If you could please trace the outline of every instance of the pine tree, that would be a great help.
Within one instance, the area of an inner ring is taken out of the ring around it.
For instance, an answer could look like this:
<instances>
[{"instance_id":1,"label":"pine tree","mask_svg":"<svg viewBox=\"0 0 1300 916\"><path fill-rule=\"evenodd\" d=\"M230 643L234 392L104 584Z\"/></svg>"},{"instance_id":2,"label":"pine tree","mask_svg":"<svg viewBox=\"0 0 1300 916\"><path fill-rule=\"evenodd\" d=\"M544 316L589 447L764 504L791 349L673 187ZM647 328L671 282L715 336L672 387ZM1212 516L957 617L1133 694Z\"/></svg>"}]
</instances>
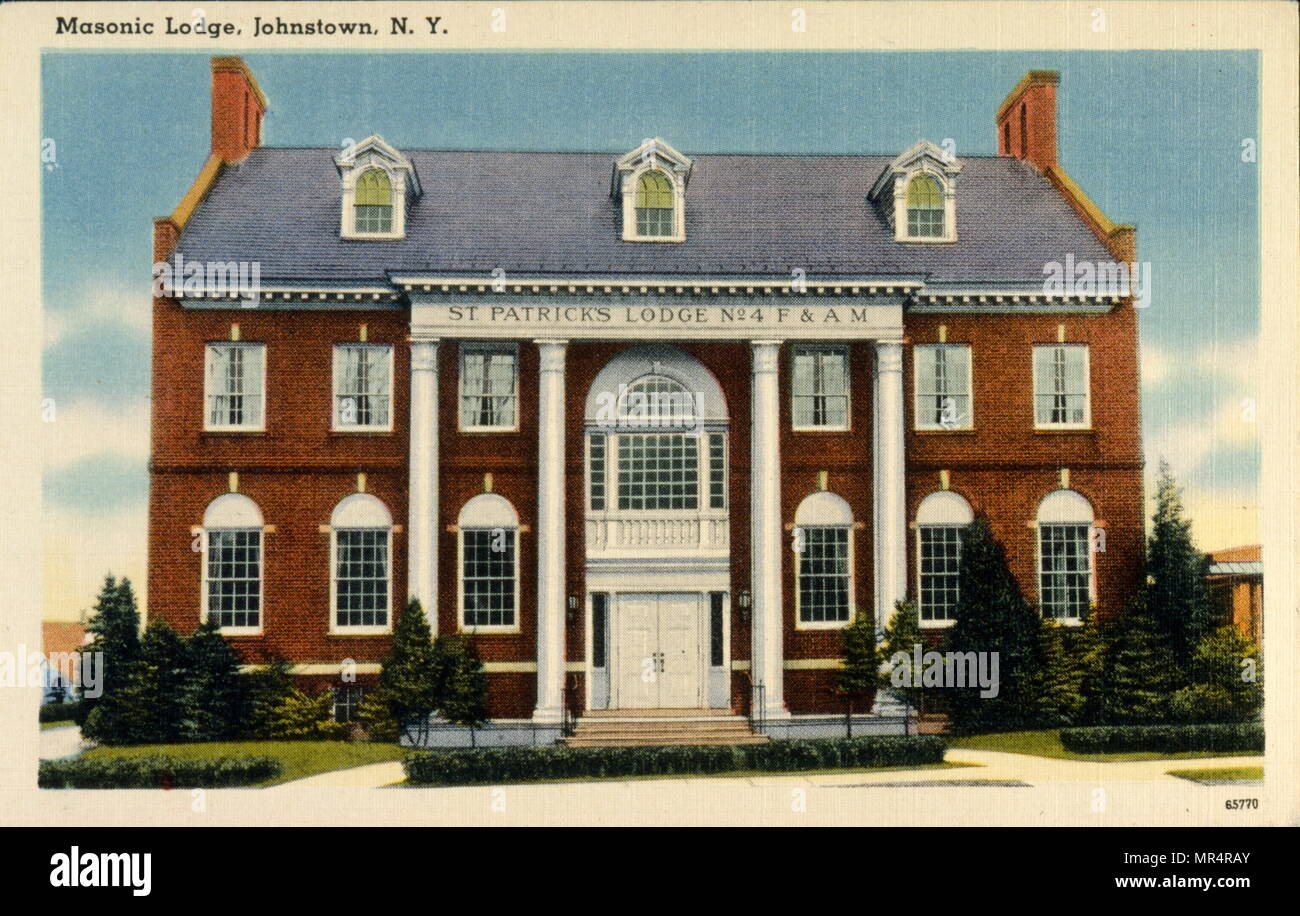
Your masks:
<instances>
[{"instance_id":1,"label":"pine tree","mask_svg":"<svg viewBox=\"0 0 1300 916\"><path fill-rule=\"evenodd\" d=\"M841 630L841 638L844 655L844 665L839 674L837 681L837 689L851 699L867 696L877 687L879 663L874 622L869 615L859 609L855 614L852 623Z\"/></svg>"},{"instance_id":2,"label":"pine tree","mask_svg":"<svg viewBox=\"0 0 1300 916\"><path fill-rule=\"evenodd\" d=\"M1124 614L1111 625L1104 654L1099 714L1103 724L1150 724L1166 721L1168 713L1168 700L1179 680L1171 651L1165 642L1160 623L1149 610L1147 591L1142 589L1134 596Z\"/></svg>"},{"instance_id":3,"label":"pine tree","mask_svg":"<svg viewBox=\"0 0 1300 916\"><path fill-rule=\"evenodd\" d=\"M380 687L394 719L401 724L404 734L415 743L421 743L427 732L429 716L437 709L439 701L439 684L445 683L447 675L437 663L429 626L419 600L411 600L399 618L393 636L390 654L381 662Z\"/></svg>"},{"instance_id":4,"label":"pine tree","mask_svg":"<svg viewBox=\"0 0 1300 916\"><path fill-rule=\"evenodd\" d=\"M1184 518L1181 494L1166 462L1162 460L1159 469L1155 510L1147 553L1148 596L1147 607L1160 639L1170 650L1172 661L1187 678L1196 646L1212 627L1213 609L1205 579L1210 560L1195 548L1191 535L1191 522Z\"/></svg>"},{"instance_id":5,"label":"pine tree","mask_svg":"<svg viewBox=\"0 0 1300 916\"><path fill-rule=\"evenodd\" d=\"M132 664L138 659L140 651L140 620L130 582L125 576L120 583L111 575L107 575L97 598L93 615L87 625L87 630L95 638L81 650L82 654L101 653L102 667L95 667L101 678L101 694L97 697L83 696L75 714L78 724L83 726L96 705L123 687L128 681L127 674ZM85 671L89 661L83 660L82 665Z\"/></svg>"},{"instance_id":6,"label":"pine tree","mask_svg":"<svg viewBox=\"0 0 1300 916\"><path fill-rule=\"evenodd\" d=\"M1102 621L1094 610L1084 620L1073 639L1073 653L1080 670L1080 702L1076 725L1103 725L1103 696L1105 692L1105 659L1110 627Z\"/></svg>"},{"instance_id":7,"label":"pine tree","mask_svg":"<svg viewBox=\"0 0 1300 916\"><path fill-rule=\"evenodd\" d=\"M285 659L274 658L264 667L239 675L238 687L240 695L240 732L247 738L270 738L277 710L293 692L291 672L292 667Z\"/></svg>"},{"instance_id":8,"label":"pine tree","mask_svg":"<svg viewBox=\"0 0 1300 916\"><path fill-rule=\"evenodd\" d=\"M1189 722L1236 722L1251 721L1258 717L1263 702L1262 671L1258 648L1232 626L1225 626L1209 632L1197 646L1192 662L1193 683L1176 691L1170 701L1173 718Z\"/></svg>"},{"instance_id":9,"label":"pine tree","mask_svg":"<svg viewBox=\"0 0 1300 916\"><path fill-rule=\"evenodd\" d=\"M1086 677L1087 661L1082 655L1080 634L1049 618L1042 618L1040 625L1038 668L1042 680L1037 694L1038 710L1038 725L1042 727L1059 727L1080 724L1084 705L1083 683Z\"/></svg>"},{"instance_id":10,"label":"pine tree","mask_svg":"<svg viewBox=\"0 0 1300 916\"><path fill-rule=\"evenodd\" d=\"M924 653L924 641L919 624L917 604L911 601L899 601L896 606L896 611L885 628L879 648L874 651L872 661L880 689L890 691L900 696L912 710L921 711L925 694L919 682L919 672L910 671L915 647L920 645ZM893 681L893 659L901 652L909 659L909 686L895 687ZM888 671L880 672L880 663L889 665Z\"/></svg>"},{"instance_id":11,"label":"pine tree","mask_svg":"<svg viewBox=\"0 0 1300 916\"><path fill-rule=\"evenodd\" d=\"M1009 570L1003 548L994 538L986 517L979 517L963 530L959 566L957 621L948 631L947 650L959 652L998 653L999 682L997 696L982 697L979 686L953 687L945 692L949 699L952 728L963 732L1011 730L1033 726L1037 715L1037 691L1041 682L1038 664L1039 619L1022 596L1018 585Z\"/></svg>"},{"instance_id":12,"label":"pine tree","mask_svg":"<svg viewBox=\"0 0 1300 916\"><path fill-rule=\"evenodd\" d=\"M105 694L86 720L83 730L85 736L105 744L171 743L185 739L190 731L184 700L189 676L187 650L184 640L162 620L150 622L140 643L138 659L124 672L125 678L111 694Z\"/></svg>"},{"instance_id":13,"label":"pine tree","mask_svg":"<svg viewBox=\"0 0 1300 916\"><path fill-rule=\"evenodd\" d=\"M207 621L195 630L186 641L187 666L186 679L181 695L186 740L211 741L233 738L238 734L241 715L241 699L238 656L220 633L215 621Z\"/></svg>"},{"instance_id":14,"label":"pine tree","mask_svg":"<svg viewBox=\"0 0 1300 916\"><path fill-rule=\"evenodd\" d=\"M471 729L471 744L475 743L475 729L487 720L486 700L487 684L483 666L471 641L464 636L439 636L435 644L435 654L440 656L443 675L438 705L438 714L450 723Z\"/></svg>"}]
</instances>

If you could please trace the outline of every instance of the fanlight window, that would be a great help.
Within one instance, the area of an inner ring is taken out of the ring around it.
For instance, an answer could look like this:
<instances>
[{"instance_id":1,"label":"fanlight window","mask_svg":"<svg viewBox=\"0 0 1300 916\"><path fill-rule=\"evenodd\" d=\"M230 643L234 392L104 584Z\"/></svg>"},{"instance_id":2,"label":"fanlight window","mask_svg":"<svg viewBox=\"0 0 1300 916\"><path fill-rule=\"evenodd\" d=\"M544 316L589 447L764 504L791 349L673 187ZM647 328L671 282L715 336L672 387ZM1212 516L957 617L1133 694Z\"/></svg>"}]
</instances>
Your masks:
<instances>
[{"instance_id":1,"label":"fanlight window","mask_svg":"<svg viewBox=\"0 0 1300 916\"><path fill-rule=\"evenodd\" d=\"M355 196L355 231L359 233L384 233L392 231L393 210L391 181L384 169L372 168L362 174L357 180Z\"/></svg>"},{"instance_id":2,"label":"fanlight window","mask_svg":"<svg viewBox=\"0 0 1300 916\"><path fill-rule=\"evenodd\" d=\"M908 182L906 198L909 236L916 237L936 238L944 236L944 197L942 188L935 178L926 174L918 174Z\"/></svg>"},{"instance_id":3,"label":"fanlight window","mask_svg":"<svg viewBox=\"0 0 1300 916\"><path fill-rule=\"evenodd\" d=\"M680 383L666 376L648 375L634 381L621 393L618 403L618 424L625 427L690 428L696 426L699 421L697 398Z\"/></svg>"},{"instance_id":4,"label":"fanlight window","mask_svg":"<svg viewBox=\"0 0 1300 916\"><path fill-rule=\"evenodd\" d=\"M650 171L641 176L638 181L635 202L638 235L653 237L667 237L673 235L673 209L674 205L672 185L666 176L660 172Z\"/></svg>"}]
</instances>

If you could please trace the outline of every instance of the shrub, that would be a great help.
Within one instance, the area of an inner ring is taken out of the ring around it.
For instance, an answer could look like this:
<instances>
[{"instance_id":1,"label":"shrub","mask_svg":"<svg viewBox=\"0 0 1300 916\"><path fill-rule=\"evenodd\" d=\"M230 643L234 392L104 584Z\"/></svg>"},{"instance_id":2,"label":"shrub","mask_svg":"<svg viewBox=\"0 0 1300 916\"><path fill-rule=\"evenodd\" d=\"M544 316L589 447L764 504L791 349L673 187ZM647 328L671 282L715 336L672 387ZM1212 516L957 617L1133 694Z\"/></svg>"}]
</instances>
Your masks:
<instances>
[{"instance_id":1,"label":"shrub","mask_svg":"<svg viewBox=\"0 0 1300 916\"><path fill-rule=\"evenodd\" d=\"M38 787L45 788L104 789L109 788L221 788L247 786L273 779L282 774L281 762L273 758L261 756L223 757L210 759L184 760L161 756L147 756L130 758L83 758L67 760L41 760L38 774Z\"/></svg>"},{"instance_id":2,"label":"shrub","mask_svg":"<svg viewBox=\"0 0 1300 916\"><path fill-rule=\"evenodd\" d=\"M39 721L43 723L75 720L80 706L78 700L68 702L57 702L44 704L40 707L39 716Z\"/></svg>"},{"instance_id":3,"label":"shrub","mask_svg":"<svg viewBox=\"0 0 1300 916\"><path fill-rule=\"evenodd\" d=\"M403 762L410 783L432 785L486 784L548 779L720 773L744 770L779 772L813 769L901 766L941 763L946 745L936 736L889 737L871 736L854 738L783 740L753 745L633 747L601 747L589 748L557 746L433 750L412 754Z\"/></svg>"},{"instance_id":4,"label":"shrub","mask_svg":"<svg viewBox=\"0 0 1300 916\"><path fill-rule=\"evenodd\" d=\"M294 689L275 710L271 717L270 728L271 737L277 739L300 740L342 740L348 736L349 727L347 723L336 722L333 718L333 699L330 692L324 691L313 695Z\"/></svg>"},{"instance_id":5,"label":"shrub","mask_svg":"<svg viewBox=\"0 0 1300 916\"><path fill-rule=\"evenodd\" d=\"M1200 725L1154 725L1104 726L1085 728L1065 729L1060 732L1061 742L1066 749L1078 753L1104 753L1149 752L1157 753L1262 751L1264 747L1264 734L1261 722Z\"/></svg>"},{"instance_id":6,"label":"shrub","mask_svg":"<svg viewBox=\"0 0 1300 916\"><path fill-rule=\"evenodd\" d=\"M374 742L396 743L400 739L401 729L397 721L393 718L388 700L382 688L376 688L365 693L357 709L357 720L365 730L367 740Z\"/></svg>"},{"instance_id":7,"label":"shrub","mask_svg":"<svg viewBox=\"0 0 1300 916\"><path fill-rule=\"evenodd\" d=\"M1171 718L1179 722L1192 723L1219 723L1235 721L1239 718L1235 713L1232 695L1224 688L1215 684L1195 684L1178 690L1170 697L1169 708Z\"/></svg>"},{"instance_id":8,"label":"shrub","mask_svg":"<svg viewBox=\"0 0 1300 916\"><path fill-rule=\"evenodd\" d=\"M255 739L265 739L272 737L272 727L278 709L293 693L291 666L287 661L278 658L267 665L238 676L242 710L241 717L244 737Z\"/></svg>"}]
</instances>

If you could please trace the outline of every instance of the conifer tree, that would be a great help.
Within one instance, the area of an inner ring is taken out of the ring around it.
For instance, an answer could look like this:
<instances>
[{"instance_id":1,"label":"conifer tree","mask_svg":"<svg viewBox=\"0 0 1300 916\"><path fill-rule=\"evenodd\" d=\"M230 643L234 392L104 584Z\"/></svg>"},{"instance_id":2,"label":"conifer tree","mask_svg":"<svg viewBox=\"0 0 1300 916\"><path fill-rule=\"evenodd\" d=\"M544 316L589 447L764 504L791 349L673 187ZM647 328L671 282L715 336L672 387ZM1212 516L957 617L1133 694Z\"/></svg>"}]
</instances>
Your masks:
<instances>
[{"instance_id":1,"label":"conifer tree","mask_svg":"<svg viewBox=\"0 0 1300 916\"><path fill-rule=\"evenodd\" d=\"M476 743L474 730L487 720L486 700L487 684L483 666L471 641L464 636L439 636L435 644L435 652L440 658L440 667L443 678L439 693L438 714L450 723L471 729L471 744Z\"/></svg>"},{"instance_id":2,"label":"conifer tree","mask_svg":"<svg viewBox=\"0 0 1300 916\"><path fill-rule=\"evenodd\" d=\"M97 697L83 697L75 714L78 724L83 726L96 705L123 688L128 680L130 668L139 657L140 647L140 620L130 582L125 576L119 583L113 575L107 575L97 598L93 614L87 625L87 630L93 637L92 641L81 649L81 654L102 653L102 668L96 668L101 677L101 694ZM83 658L83 670L91 663Z\"/></svg>"},{"instance_id":3,"label":"conifer tree","mask_svg":"<svg viewBox=\"0 0 1300 916\"><path fill-rule=\"evenodd\" d=\"M1167 720L1169 696L1180 682L1171 652L1164 639L1165 635L1149 608L1146 589L1135 594L1123 615L1110 625L1103 657L1103 672L1099 701L1099 713L1102 724L1151 724Z\"/></svg>"},{"instance_id":4,"label":"conifer tree","mask_svg":"<svg viewBox=\"0 0 1300 916\"><path fill-rule=\"evenodd\" d=\"M879 648L873 651L872 664L877 674L880 689L888 690L901 697L908 706L919 712L925 695L919 680L920 672L910 671L915 647L920 645L925 652L924 640L919 624L917 604L912 601L899 601L896 606L896 611L885 628ZM893 659L900 652L908 657L908 684L901 687L893 686ZM887 670L881 670L881 664L889 666Z\"/></svg>"},{"instance_id":5,"label":"conifer tree","mask_svg":"<svg viewBox=\"0 0 1300 916\"><path fill-rule=\"evenodd\" d=\"M879 667L879 655L877 650L875 624L868 614L859 609L855 614L852 623L841 630L841 638L844 655L844 664L837 679L837 689L851 699L866 696L877 687Z\"/></svg>"},{"instance_id":6,"label":"conifer tree","mask_svg":"<svg viewBox=\"0 0 1300 916\"><path fill-rule=\"evenodd\" d=\"M413 599L407 605L397 622L389 655L382 662L380 681L381 696L388 706L394 720L400 723L404 734L413 742L421 743L427 732L429 716L438 708L440 682L445 683L446 673L438 670L430 629L420 602Z\"/></svg>"},{"instance_id":7,"label":"conifer tree","mask_svg":"<svg viewBox=\"0 0 1300 916\"><path fill-rule=\"evenodd\" d=\"M949 700L952 729L964 732L1013 730L1033 726L1038 712L1036 695L1041 682L1038 654L1039 619L1024 599L1007 565L1004 551L993 535L987 519L979 517L962 531L956 622L948 631L947 650L961 652L998 653L999 683L996 696L982 697L979 686L953 687L944 691Z\"/></svg>"},{"instance_id":8,"label":"conifer tree","mask_svg":"<svg viewBox=\"0 0 1300 916\"><path fill-rule=\"evenodd\" d=\"M198 741L216 741L235 737L240 729L241 699L238 656L221 635L215 622L210 620L197 628L186 641L187 669L185 682L181 696L186 739Z\"/></svg>"},{"instance_id":9,"label":"conifer tree","mask_svg":"<svg viewBox=\"0 0 1300 916\"><path fill-rule=\"evenodd\" d=\"M1147 608L1160 640L1170 651L1173 663L1183 672L1183 682L1187 683L1192 657L1199 642L1212 629L1213 609L1205 579L1210 560L1195 548L1191 535L1191 522L1184 518L1181 494L1171 474L1168 463L1162 460L1159 469L1155 509L1147 552Z\"/></svg>"}]
</instances>

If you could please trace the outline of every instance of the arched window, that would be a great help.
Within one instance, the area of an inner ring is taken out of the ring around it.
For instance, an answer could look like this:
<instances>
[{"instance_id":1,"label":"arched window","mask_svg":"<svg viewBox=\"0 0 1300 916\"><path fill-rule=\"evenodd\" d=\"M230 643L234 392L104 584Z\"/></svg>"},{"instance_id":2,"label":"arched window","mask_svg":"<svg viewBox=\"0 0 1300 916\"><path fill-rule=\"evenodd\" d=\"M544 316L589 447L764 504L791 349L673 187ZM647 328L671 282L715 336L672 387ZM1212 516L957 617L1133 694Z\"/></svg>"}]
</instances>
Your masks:
<instances>
[{"instance_id":1,"label":"arched window","mask_svg":"<svg viewBox=\"0 0 1300 916\"><path fill-rule=\"evenodd\" d=\"M622 427L694 428L699 421L696 399L680 382L662 375L646 375L631 382L622 393L618 407L618 423Z\"/></svg>"},{"instance_id":2,"label":"arched window","mask_svg":"<svg viewBox=\"0 0 1300 916\"><path fill-rule=\"evenodd\" d=\"M206 509L203 521L203 555L202 586L204 620L214 620L224 631L252 634L261 631L262 552L263 517L256 504L246 496L238 493L226 493L213 500Z\"/></svg>"},{"instance_id":3,"label":"arched window","mask_svg":"<svg viewBox=\"0 0 1300 916\"><path fill-rule=\"evenodd\" d=\"M355 194L355 219L354 228L357 233L386 233L392 231L392 190L390 178L382 168L372 168L365 171L357 180Z\"/></svg>"},{"instance_id":4,"label":"arched window","mask_svg":"<svg viewBox=\"0 0 1300 916\"><path fill-rule=\"evenodd\" d=\"M1093 573L1091 543L1094 517L1093 508L1087 499L1073 490L1057 490L1045 497L1039 505L1037 516L1039 536L1039 598L1043 615L1063 621L1081 621L1088 611L1093 595Z\"/></svg>"},{"instance_id":5,"label":"arched window","mask_svg":"<svg viewBox=\"0 0 1300 916\"><path fill-rule=\"evenodd\" d=\"M518 516L510 502L498 494L484 493L469 499L458 516L460 599L460 622L463 630L476 631L518 631Z\"/></svg>"},{"instance_id":6,"label":"arched window","mask_svg":"<svg viewBox=\"0 0 1300 916\"><path fill-rule=\"evenodd\" d=\"M927 496L918 507L916 519L917 541L917 588L919 616L922 626L944 626L954 621L959 594L958 579L962 530L974 520L971 507L963 497L951 491L938 491Z\"/></svg>"},{"instance_id":7,"label":"arched window","mask_svg":"<svg viewBox=\"0 0 1300 916\"><path fill-rule=\"evenodd\" d=\"M797 575L797 625L802 628L830 628L846 626L853 619L854 579L852 571L852 554L853 513L848 503L838 495L827 491L819 491L805 498L796 510L793 547L796 553Z\"/></svg>"},{"instance_id":8,"label":"arched window","mask_svg":"<svg viewBox=\"0 0 1300 916\"><path fill-rule=\"evenodd\" d=\"M354 493L342 499L331 514L331 582L332 606L331 631L336 632L363 633L382 633L390 630L391 562L392 518L386 506L374 496L364 493Z\"/></svg>"},{"instance_id":9,"label":"arched window","mask_svg":"<svg viewBox=\"0 0 1300 916\"><path fill-rule=\"evenodd\" d=\"M912 237L940 237L944 236L944 197L943 190L938 180L927 174L918 174L909 180L906 196L908 227L908 234Z\"/></svg>"},{"instance_id":10,"label":"arched window","mask_svg":"<svg viewBox=\"0 0 1300 916\"><path fill-rule=\"evenodd\" d=\"M663 173L656 171L648 171L638 179L635 202L637 225L637 231L640 236L655 237L665 237L674 235L674 205L672 184Z\"/></svg>"}]
</instances>

